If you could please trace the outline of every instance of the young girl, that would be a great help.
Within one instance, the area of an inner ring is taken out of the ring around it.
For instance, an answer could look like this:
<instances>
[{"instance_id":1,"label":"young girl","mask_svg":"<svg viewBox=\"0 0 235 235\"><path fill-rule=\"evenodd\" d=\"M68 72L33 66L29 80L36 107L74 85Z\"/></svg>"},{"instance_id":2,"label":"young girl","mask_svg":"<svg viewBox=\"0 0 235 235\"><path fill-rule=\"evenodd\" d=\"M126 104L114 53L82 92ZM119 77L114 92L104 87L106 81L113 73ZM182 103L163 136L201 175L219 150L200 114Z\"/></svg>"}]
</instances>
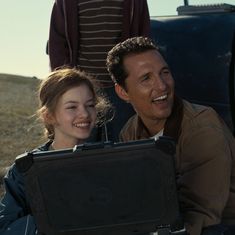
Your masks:
<instances>
[{"instance_id":1,"label":"young girl","mask_svg":"<svg viewBox=\"0 0 235 235\"><path fill-rule=\"evenodd\" d=\"M62 68L51 73L48 78L42 81L39 90L40 107L38 113L45 126L45 133L48 138L48 142L33 151L42 151L55 150L74 147L74 145L84 143L90 135L95 124L101 121L110 106L103 97L98 96L92 78L85 73L74 69L66 68ZM15 164L13 164L4 178L5 194L0 203L0 235L33 235L37 234L37 230L35 224L25 192L23 176L18 171Z\"/></svg>"}]
</instances>

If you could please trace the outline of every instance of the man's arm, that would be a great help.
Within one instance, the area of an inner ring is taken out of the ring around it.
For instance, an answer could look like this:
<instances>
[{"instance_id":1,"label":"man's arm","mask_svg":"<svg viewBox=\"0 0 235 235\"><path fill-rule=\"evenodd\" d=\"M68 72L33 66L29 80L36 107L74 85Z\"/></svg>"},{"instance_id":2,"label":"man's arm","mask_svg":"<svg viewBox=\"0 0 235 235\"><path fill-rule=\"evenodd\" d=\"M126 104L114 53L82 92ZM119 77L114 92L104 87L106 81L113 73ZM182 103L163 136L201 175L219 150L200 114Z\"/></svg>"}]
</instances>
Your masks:
<instances>
[{"instance_id":1,"label":"man's arm","mask_svg":"<svg viewBox=\"0 0 235 235\"><path fill-rule=\"evenodd\" d=\"M180 140L178 152L179 159L177 161L179 171L177 180L179 192L179 197L180 203L187 229L193 235L199 235L202 228L210 225L217 224L221 222L222 213L228 199L230 187L230 179L232 162L231 151L225 132L223 125L219 120L213 110L207 110L199 115L192 121L188 130Z\"/></svg>"}]
</instances>

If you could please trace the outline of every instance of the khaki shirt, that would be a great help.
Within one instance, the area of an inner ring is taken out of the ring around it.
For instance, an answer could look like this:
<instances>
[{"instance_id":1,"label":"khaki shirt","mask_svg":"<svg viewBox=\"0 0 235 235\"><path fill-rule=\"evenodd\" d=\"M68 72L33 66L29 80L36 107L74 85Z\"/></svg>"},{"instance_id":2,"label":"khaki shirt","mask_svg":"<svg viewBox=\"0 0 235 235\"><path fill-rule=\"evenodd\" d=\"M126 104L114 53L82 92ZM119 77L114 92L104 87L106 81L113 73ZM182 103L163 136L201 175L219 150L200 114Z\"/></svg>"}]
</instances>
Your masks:
<instances>
[{"instance_id":1,"label":"khaki shirt","mask_svg":"<svg viewBox=\"0 0 235 235\"><path fill-rule=\"evenodd\" d=\"M235 152L235 143L233 135L215 111L211 108L203 106L192 104L186 101L182 101L177 98L174 105L172 114L168 119L164 128L164 135L170 136L174 138L176 142L176 151L175 160L177 180L177 185L180 205L186 228L190 235L199 235L203 227L220 223L231 224L235 224ZM142 139L149 138L148 132L137 115L134 115L127 123L121 131L120 138L123 141Z\"/></svg>"}]
</instances>

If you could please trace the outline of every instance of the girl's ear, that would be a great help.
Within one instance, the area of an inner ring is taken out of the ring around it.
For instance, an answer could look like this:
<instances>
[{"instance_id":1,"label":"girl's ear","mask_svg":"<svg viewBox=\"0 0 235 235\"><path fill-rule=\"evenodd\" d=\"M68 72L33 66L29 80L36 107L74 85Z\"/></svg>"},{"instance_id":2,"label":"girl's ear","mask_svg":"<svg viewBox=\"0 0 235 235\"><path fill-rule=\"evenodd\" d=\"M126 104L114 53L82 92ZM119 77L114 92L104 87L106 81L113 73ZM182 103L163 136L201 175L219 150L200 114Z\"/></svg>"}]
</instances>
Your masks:
<instances>
[{"instance_id":1,"label":"girl's ear","mask_svg":"<svg viewBox=\"0 0 235 235\"><path fill-rule=\"evenodd\" d=\"M129 98L128 94L125 89L121 86L117 84L115 84L115 91L120 98L127 102L129 102Z\"/></svg>"},{"instance_id":2,"label":"girl's ear","mask_svg":"<svg viewBox=\"0 0 235 235\"><path fill-rule=\"evenodd\" d=\"M52 125L55 123L55 118L54 117L50 112L46 111L43 113L43 118L45 123Z\"/></svg>"}]
</instances>

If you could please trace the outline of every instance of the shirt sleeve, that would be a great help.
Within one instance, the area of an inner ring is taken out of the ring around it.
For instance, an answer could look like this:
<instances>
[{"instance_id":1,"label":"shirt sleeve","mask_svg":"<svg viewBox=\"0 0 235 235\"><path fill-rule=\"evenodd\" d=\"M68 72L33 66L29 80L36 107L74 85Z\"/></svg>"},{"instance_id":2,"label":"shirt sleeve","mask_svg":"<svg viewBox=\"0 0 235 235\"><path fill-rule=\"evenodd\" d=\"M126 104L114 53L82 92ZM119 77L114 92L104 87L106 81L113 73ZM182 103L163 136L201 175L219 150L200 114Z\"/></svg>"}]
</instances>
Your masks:
<instances>
[{"instance_id":1,"label":"shirt sleeve","mask_svg":"<svg viewBox=\"0 0 235 235\"><path fill-rule=\"evenodd\" d=\"M14 164L10 169L7 174L4 178L5 193L3 197L0 202L0 235L33 235L37 234L36 226L34 220L33 216L30 214L30 210L28 205L27 205L22 176L16 168Z\"/></svg>"},{"instance_id":2,"label":"shirt sleeve","mask_svg":"<svg viewBox=\"0 0 235 235\"><path fill-rule=\"evenodd\" d=\"M56 0L53 6L51 14L49 33L49 38L47 46L48 54L49 54L50 64L51 69L53 70L58 67L69 64L69 48L66 33L66 21L64 11L63 1L59 0Z\"/></svg>"},{"instance_id":3,"label":"shirt sleeve","mask_svg":"<svg viewBox=\"0 0 235 235\"><path fill-rule=\"evenodd\" d=\"M208 119L200 116L191 122L189 129L187 129L187 133L184 133L178 150L179 152L177 179L180 204L187 230L190 232L190 235L199 235L204 227L219 223L221 222L222 214L229 196L232 159L230 146L224 130L223 125L215 115L205 112L205 115L209 117Z\"/></svg>"},{"instance_id":4,"label":"shirt sleeve","mask_svg":"<svg viewBox=\"0 0 235 235\"><path fill-rule=\"evenodd\" d=\"M139 35L141 36L150 37L150 30L151 32L150 25L150 17L149 12L148 5L146 0L143 0L142 3L143 4L141 9L142 11L140 13L140 18L141 16L139 23Z\"/></svg>"}]
</instances>

